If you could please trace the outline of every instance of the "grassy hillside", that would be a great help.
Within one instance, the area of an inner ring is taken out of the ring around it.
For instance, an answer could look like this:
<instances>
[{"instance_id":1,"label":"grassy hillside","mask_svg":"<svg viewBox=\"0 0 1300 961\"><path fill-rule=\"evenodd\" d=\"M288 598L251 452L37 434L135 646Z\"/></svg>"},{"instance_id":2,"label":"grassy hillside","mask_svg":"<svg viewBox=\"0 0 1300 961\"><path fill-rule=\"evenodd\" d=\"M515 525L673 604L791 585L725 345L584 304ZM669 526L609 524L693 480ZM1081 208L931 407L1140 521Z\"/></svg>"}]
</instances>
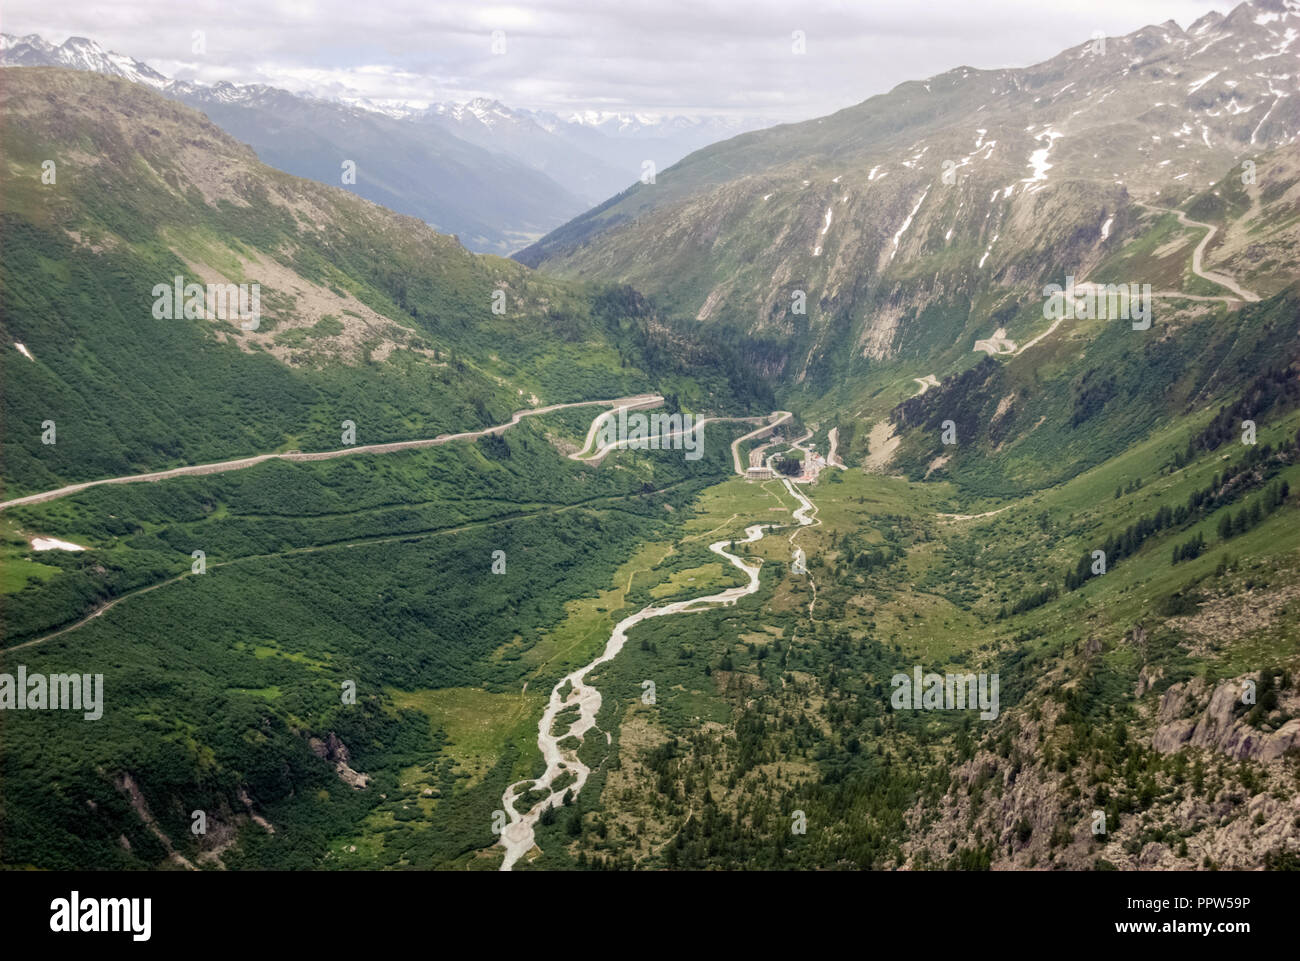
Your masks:
<instances>
[{"instance_id":1,"label":"grassy hillside","mask_svg":"<svg viewBox=\"0 0 1300 961\"><path fill-rule=\"evenodd\" d=\"M347 193L273 171L197 113L123 80L45 68L6 70L3 97L6 132L0 296L3 300L4 477L11 496L63 483L281 449L339 448L345 419L355 423L357 443L410 439L504 422L517 409L544 403L612 397L647 389L652 378L640 365L663 339L647 329L653 314L618 291L599 295L540 277L509 261L471 254L450 238ZM153 287L180 275L193 282L259 283L264 314L257 331L244 330L236 320L155 319ZM692 347L696 404L727 404L732 394L709 368L725 366ZM683 363L672 355L651 362L662 375ZM42 443L44 422L55 422L56 444ZM42 183L42 164L52 158L57 180Z\"/></svg>"},{"instance_id":2,"label":"grassy hillside","mask_svg":"<svg viewBox=\"0 0 1300 961\"><path fill-rule=\"evenodd\" d=\"M2 670L104 674L104 717L90 722L63 712L5 711L0 717L0 850L5 864L44 867L333 867L345 851L366 866L453 866L491 842L490 823L507 776L523 776L536 762L534 704L568 661L573 644L557 649L551 631L578 599L594 597L640 545L680 522L699 488L731 471L726 427L710 428L703 459L618 453L597 469L569 460L599 407L528 418L502 435L418 450L316 462L269 461L241 471L95 489L0 514ZM125 82L49 68L5 71L1 281L5 489L10 497L74 482L271 451L339 449L344 420L355 423L357 444L419 438L506 422L516 409L660 389L678 409L735 414L770 409L770 392L719 345L685 335L632 289L557 283L507 260L471 254L452 239L348 193L273 171L194 111ZM153 287L178 273L195 282L260 283L263 312L256 330L230 318L155 318ZM459 705L469 701L502 718L502 729L465 725ZM34 537L57 537L86 549L35 551ZM207 835L189 831L195 809L208 815ZM55 444L41 443L46 421L55 422ZM342 701L343 684L355 684L356 703Z\"/></svg>"},{"instance_id":3,"label":"grassy hillside","mask_svg":"<svg viewBox=\"0 0 1300 961\"><path fill-rule=\"evenodd\" d=\"M220 856L226 867L328 867L331 838L363 835L373 854L350 864L445 866L492 841L490 825L508 774L527 774L536 756L535 713L473 747L443 716L443 703L473 689L487 701L550 686L564 661L536 657L571 599L596 594L641 541L668 529L701 485L730 469L725 435L718 433L695 464L667 452L594 469L560 457L543 424L524 423L500 440L323 464L271 464L231 474L96 491L3 514L7 554L19 554L22 531L62 532L89 550L41 556L56 572L6 596L4 670L103 672L106 695L104 718L92 723L58 713L6 712L0 762L5 773L5 862L50 867L140 867L161 863L171 846L193 863ZM374 779L364 789L350 785L311 746L333 736L343 743L351 768ZM137 786L166 843L131 808L123 777ZM206 810L217 836L194 837L187 829L193 809ZM340 703L344 681L356 684L356 705ZM191 550L206 553L206 571L193 574ZM492 573L496 551L504 551L505 573ZM462 751L490 770L467 770ZM251 813L267 819L275 833L258 826ZM79 622L107 602L103 615ZM409 823L418 798L420 824Z\"/></svg>"},{"instance_id":4,"label":"grassy hillside","mask_svg":"<svg viewBox=\"0 0 1300 961\"><path fill-rule=\"evenodd\" d=\"M1195 315L1180 314L1158 305L1151 331L1135 331L1124 321L1079 321L1066 342L1048 343L1004 361L988 357L937 387L901 403L891 416L904 437L892 465L912 478L953 479L969 494L994 498L1018 496L1068 479L1129 450L1162 424L1212 409L1253 382L1276 373L1282 392L1261 394L1238 411L1237 421L1262 416L1276 404L1292 408L1297 402L1295 378L1286 369L1300 358L1297 292L1293 290L1233 312L1218 308ZM948 420L954 424L956 443L945 444L943 426Z\"/></svg>"},{"instance_id":5,"label":"grassy hillside","mask_svg":"<svg viewBox=\"0 0 1300 961\"><path fill-rule=\"evenodd\" d=\"M855 471L831 473L809 491L822 523L797 535L809 558L809 577L791 573L786 538L766 538L748 551L764 559L762 591L733 608L647 622L636 629L623 653L594 678L605 695L599 727L616 732L612 744L591 746L599 770L577 801L537 833L541 851L531 868L1135 869L1294 868L1300 843L1294 800L1300 757L1264 751L1295 743L1300 699L1294 681L1300 664L1299 413L1262 414L1256 447L1233 440L1206 451L1206 418L1184 416L1100 465L985 518L953 517L949 482L918 483ZM696 518L659 554L687 556L696 540L735 534L756 515L787 521L795 504L776 481L754 486L733 480L704 492ZM994 673L1000 678L1000 714L985 722L971 712L894 710L891 678L920 665L925 672ZM1080 589L1066 588L1077 558L1166 511L1175 515L1191 501L1193 514L1161 528ZM1230 692L1226 720L1215 714L1204 741L1180 744L1171 733L1209 717L1212 691ZM1252 526L1222 535L1223 517L1251 517L1256 500L1267 505ZM1257 684L1258 701L1233 705L1245 679ZM661 694L652 706L638 698L647 677ZM1175 550L1198 537L1204 544L1193 559ZM792 832L793 816L802 812L807 832ZM678 577L704 574L695 560ZM1105 815L1104 831L1093 833L1097 811ZM1176 467L1164 459L1196 451Z\"/></svg>"}]
</instances>

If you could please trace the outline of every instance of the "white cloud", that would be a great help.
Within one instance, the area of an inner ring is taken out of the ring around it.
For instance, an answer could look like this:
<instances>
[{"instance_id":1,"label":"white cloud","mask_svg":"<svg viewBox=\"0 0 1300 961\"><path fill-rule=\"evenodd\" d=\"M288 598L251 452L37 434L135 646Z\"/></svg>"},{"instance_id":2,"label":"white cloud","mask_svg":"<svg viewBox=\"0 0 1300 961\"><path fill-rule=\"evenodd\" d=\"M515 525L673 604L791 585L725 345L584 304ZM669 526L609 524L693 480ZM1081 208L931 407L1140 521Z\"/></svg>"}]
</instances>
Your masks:
<instances>
[{"instance_id":1,"label":"white cloud","mask_svg":"<svg viewBox=\"0 0 1300 961\"><path fill-rule=\"evenodd\" d=\"M428 101L490 96L515 106L551 109L594 107L664 113L722 113L803 119L856 103L908 79L919 79L961 65L986 68L1028 65L1088 39L1096 29L1113 36L1172 18L1186 26L1210 8L1204 0L991 0L937 0L920 5L913 0L802 0L798 3L773 0L530 0L526 3L326 0L317 4L290 0L192 0L180 5L168 0L6 0L6 33L38 32L53 43L80 34L181 78L265 83L325 95L347 89L372 98ZM491 54L491 33L504 30L508 49L504 57ZM791 53L793 30L805 31L807 54ZM190 53L194 30L206 33L205 55Z\"/></svg>"}]
</instances>

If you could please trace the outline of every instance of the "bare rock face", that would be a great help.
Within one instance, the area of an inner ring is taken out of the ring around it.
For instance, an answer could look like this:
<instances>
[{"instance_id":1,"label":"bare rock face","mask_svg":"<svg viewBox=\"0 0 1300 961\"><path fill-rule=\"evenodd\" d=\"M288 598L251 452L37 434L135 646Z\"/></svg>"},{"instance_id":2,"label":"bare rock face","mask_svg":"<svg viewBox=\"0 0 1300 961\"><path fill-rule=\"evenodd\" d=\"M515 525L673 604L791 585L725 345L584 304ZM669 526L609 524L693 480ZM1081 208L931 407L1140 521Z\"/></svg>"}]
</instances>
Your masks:
<instances>
[{"instance_id":1,"label":"bare rock face","mask_svg":"<svg viewBox=\"0 0 1300 961\"><path fill-rule=\"evenodd\" d=\"M1152 749L1167 754L1188 746L1218 751L1238 760L1250 758L1265 761L1278 759L1291 747L1300 747L1300 719L1289 720L1276 731L1259 730L1245 722L1242 697L1247 681L1258 681L1256 675L1244 675L1220 683L1211 690L1203 679L1197 678L1185 683L1172 685L1161 698L1156 729L1152 738Z\"/></svg>"},{"instance_id":2,"label":"bare rock face","mask_svg":"<svg viewBox=\"0 0 1300 961\"><path fill-rule=\"evenodd\" d=\"M1293 747L1300 748L1300 719L1292 719L1286 723L1275 732L1268 735L1258 754L1259 758L1266 761L1279 758Z\"/></svg>"},{"instance_id":3,"label":"bare rock face","mask_svg":"<svg viewBox=\"0 0 1300 961\"><path fill-rule=\"evenodd\" d=\"M1172 722L1157 729L1153 736L1152 743L1153 749L1163 754L1173 753L1183 747L1191 738L1196 726L1195 722L1189 719Z\"/></svg>"},{"instance_id":4,"label":"bare rock face","mask_svg":"<svg viewBox=\"0 0 1300 961\"><path fill-rule=\"evenodd\" d=\"M324 740L314 737L309 739L308 746L316 756L333 763L340 779L357 789L365 788L369 784L370 776L356 771L349 766L350 752L344 743L331 731Z\"/></svg>"},{"instance_id":5,"label":"bare rock face","mask_svg":"<svg viewBox=\"0 0 1300 961\"><path fill-rule=\"evenodd\" d=\"M333 762L341 761L345 763L350 762L350 752L345 745L332 730L323 741L314 737L309 740L309 747L317 757Z\"/></svg>"},{"instance_id":6,"label":"bare rock face","mask_svg":"<svg viewBox=\"0 0 1300 961\"><path fill-rule=\"evenodd\" d=\"M328 753L327 756L333 761L346 763L350 762L350 753L344 743L337 736L334 732L330 732L327 738L326 745Z\"/></svg>"},{"instance_id":7,"label":"bare rock face","mask_svg":"<svg viewBox=\"0 0 1300 961\"><path fill-rule=\"evenodd\" d=\"M1152 689L1154 685L1163 675L1163 669L1156 667L1153 668L1149 665L1145 665L1141 668L1135 689L1134 696L1139 699L1148 691Z\"/></svg>"},{"instance_id":8,"label":"bare rock face","mask_svg":"<svg viewBox=\"0 0 1300 961\"><path fill-rule=\"evenodd\" d=\"M1168 789L1137 816L1126 816L1096 832L1095 803L1087 795L1081 803L1065 802L1071 786L1084 788L1082 771L1041 762L1044 746L1056 740L1061 708L1049 700L1039 715L1007 714L1016 721L1015 735L999 755L983 749L954 769L952 785L937 805L919 802L907 815L913 838L903 845L906 869L948 864L955 851L987 843L993 869L1083 870L1093 868L1100 859L1121 870L1259 869L1267 852L1293 851L1300 842L1300 797L1292 789L1292 765L1279 763L1251 765L1260 781L1255 785L1214 782L1210 791L1196 791L1161 773L1157 787ZM1190 747L1268 763L1300 743L1300 719L1281 720L1300 711L1300 692L1275 686L1278 707L1254 726L1246 722L1252 707L1240 701L1247 679L1262 687L1259 675L1245 675L1213 685L1199 678L1172 686L1160 696L1154 718L1153 749L1166 754ZM1141 673L1138 684L1147 694L1160 675L1154 667ZM1162 840L1143 836L1152 825L1166 828ZM1116 772L1102 772L1103 782L1116 788Z\"/></svg>"},{"instance_id":9,"label":"bare rock face","mask_svg":"<svg viewBox=\"0 0 1300 961\"><path fill-rule=\"evenodd\" d=\"M269 834L275 834L274 826L267 820L255 811L253 801L248 792L246 787L241 786L237 793L237 797L247 810L250 819L261 827Z\"/></svg>"},{"instance_id":10,"label":"bare rock face","mask_svg":"<svg viewBox=\"0 0 1300 961\"><path fill-rule=\"evenodd\" d=\"M1171 870L1176 868L1177 862L1172 853L1165 844L1157 842L1148 842L1141 850L1137 857L1136 866L1138 870Z\"/></svg>"},{"instance_id":11,"label":"bare rock face","mask_svg":"<svg viewBox=\"0 0 1300 961\"><path fill-rule=\"evenodd\" d=\"M134 777L128 772L123 772L113 781L117 790L127 796L133 808L141 820L168 852L167 861L190 870L198 870L191 862L175 850L171 839L160 827ZM129 840L123 835L121 840L126 842L125 849L130 850Z\"/></svg>"}]
</instances>

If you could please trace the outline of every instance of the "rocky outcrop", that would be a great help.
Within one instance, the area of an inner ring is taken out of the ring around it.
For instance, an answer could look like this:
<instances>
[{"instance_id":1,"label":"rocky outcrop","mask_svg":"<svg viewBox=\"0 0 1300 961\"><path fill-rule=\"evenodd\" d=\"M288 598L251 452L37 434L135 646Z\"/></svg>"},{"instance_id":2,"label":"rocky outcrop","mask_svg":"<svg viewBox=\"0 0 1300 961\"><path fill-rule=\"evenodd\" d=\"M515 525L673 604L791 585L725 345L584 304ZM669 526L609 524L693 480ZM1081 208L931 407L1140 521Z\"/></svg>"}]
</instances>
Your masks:
<instances>
[{"instance_id":1,"label":"rocky outcrop","mask_svg":"<svg viewBox=\"0 0 1300 961\"><path fill-rule=\"evenodd\" d=\"M1163 675L1163 668L1143 665L1139 673L1135 688L1134 696L1139 699L1148 691L1152 689L1154 685Z\"/></svg>"},{"instance_id":2,"label":"rocky outcrop","mask_svg":"<svg viewBox=\"0 0 1300 961\"><path fill-rule=\"evenodd\" d=\"M314 737L309 739L309 747L316 756L333 763L337 774L344 782L357 789L365 788L370 780L370 776L350 768L350 751L332 730L324 740Z\"/></svg>"},{"instance_id":3,"label":"rocky outcrop","mask_svg":"<svg viewBox=\"0 0 1300 961\"><path fill-rule=\"evenodd\" d=\"M274 834L275 830L273 825L255 811L253 802L246 788L241 786L238 791L237 797L247 810L250 819L261 827L269 834Z\"/></svg>"},{"instance_id":4,"label":"rocky outcrop","mask_svg":"<svg viewBox=\"0 0 1300 961\"><path fill-rule=\"evenodd\" d=\"M143 794L133 776L128 772L123 772L114 781L117 790L127 796L137 815L168 852L168 861L190 870L198 870L193 864L175 849L171 839L159 826ZM123 834L121 840L125 849L130 850L129 840Z\"/></svg>"},{"instance_id":5,"label":"rocky outcrop","mask_svg":"<svg viewBox=\"0 0 1300 961\"><path fill-rule=\"evenodd\" d=\"M1241 699L1249 681L1258 683L1257 675L1245 675L1219 683L1212 690L1202 678L1171 686L1161 698L1157 721L1158 726L1152 737L1152 749L1167 754L1189 746L1220 752L1238 760L1255 759L1262 761L1276 760L1292 747L1300 748L1300 719L1288 720L1275 730L1254 727L1246 722L1245 715L1250 705Z\"/></svg>"},{"instance_id":6,"label":"rocky outcrop","mask_svg":"<svg viewBox=\"0 0 1300 961\"><path fill-rule=\"evenodd\" d=\"M1275 856L1290 857L1300 844L1300 796L1293 791L1295 761L1281 756L1300 741L1300 696L1283 678L1245 675L1214 684L1198 679L1171 686L1147 720L1154 751L1170 755L1189 746L1256 763L1236 765L1202 756L1181 767L1174 760L1147 759L1153 791L1139 800L1121 784L1121 770L1060 763L1071 735L1060 724L1062 706L1055 700L1041 701L1040 710L1007 712L993 738L969 760L953 767L950 786L938 803L919 801L907 815L909 839L902 844L906 869L956 866L959 853L983 850L993 869L1087 870L1103 864L1123 870L1259 869ZM1100 783L1111 798L1126 795L1139 804L1097 827L1096 812L1110 806L1096 791ZM1149 694L1162 675L1158 667L1144 667L1138 677L1138 692ZM1264 710L1240 701L1247 681L1253 681Z\"/></svg>"}]
</instances>

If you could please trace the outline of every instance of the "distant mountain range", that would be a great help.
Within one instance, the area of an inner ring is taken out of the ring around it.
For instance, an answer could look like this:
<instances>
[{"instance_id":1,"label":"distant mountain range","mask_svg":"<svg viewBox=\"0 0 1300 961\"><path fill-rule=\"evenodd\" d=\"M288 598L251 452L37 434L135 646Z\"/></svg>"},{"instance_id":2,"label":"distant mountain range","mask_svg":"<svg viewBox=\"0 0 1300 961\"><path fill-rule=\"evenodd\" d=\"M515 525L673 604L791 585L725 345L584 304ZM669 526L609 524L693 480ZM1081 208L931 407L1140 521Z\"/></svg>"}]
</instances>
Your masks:
<instances>
[{"instance_id":1,"label":"distant mountain range","mask_svg":"<svg viewBox=\"0 0 1300 961\"><path fill-rule=\"evenodd\" d=\"M494 100L479 98L464 103L441 103L408 115L411 119L437 124L466 140L489 149L501 151L548 174L594 205L638 182L648 160L656 171L665 169L701 147L772 123L757 118L681 117L661 118L647 115L597 111L585 111L566 114L510 108Z\"/></svg>"},{"instance_id":2,"label":"distant mountain range","mask_svg":"<svg viewBox=\"0 0 1300 961\"><path fill-rule=\"evenodd\" d=\"M0 33L0 66L57 66L100 73L142 83L201 110L223 129L252 146L263 161L299 176L339 185L344 161L356 162L355 192L369 200L422 219L441 231L455 234L471 251L504 254L516 250L638 180L648 160L660 171L706 144L764 124L764 120L652 116L588 111L565 116L514 109L489 99L424 106L350 98L326 100L259 84L203 84L171 79L141 61L110 51L85 37L72 37L57 46L34 34L21 37Z\"/></svg>"}]
</instances>

